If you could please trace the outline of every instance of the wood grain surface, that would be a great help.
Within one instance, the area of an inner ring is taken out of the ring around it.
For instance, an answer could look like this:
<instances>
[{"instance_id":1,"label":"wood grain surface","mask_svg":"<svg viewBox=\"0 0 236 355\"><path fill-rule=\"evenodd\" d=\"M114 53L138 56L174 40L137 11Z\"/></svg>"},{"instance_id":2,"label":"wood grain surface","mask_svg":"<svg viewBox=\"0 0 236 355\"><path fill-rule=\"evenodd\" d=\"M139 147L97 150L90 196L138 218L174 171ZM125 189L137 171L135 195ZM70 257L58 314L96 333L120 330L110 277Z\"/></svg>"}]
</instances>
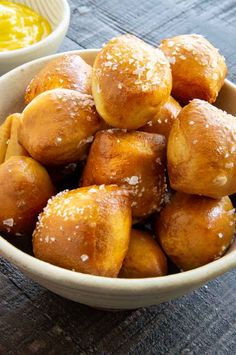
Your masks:
<instances>
[{"instance_id":1,"label":"wood grain surface","mask_svg":"<svg viewBox=\"0 0 236 355\"><path fill-rule=\"evenodd\" d=\"M68 301L53 294L29 280L5 260L0 259L0 355L11 354L70 354L185 354L214 355L236 354L236 271L229 272L198 290L178 300L160 305L128 312L107 313ZM85 1L71 0L71 22L67 37L59 51L99 47L110 38L120 33L132 33L156 46L162 38L182 33L199 33L205 35L225 55L229 70L229 78L236 83L236 0L204 0L200 1L180 0L173 1L167 0L103 0Z\"/></svg>"}]
</instances>

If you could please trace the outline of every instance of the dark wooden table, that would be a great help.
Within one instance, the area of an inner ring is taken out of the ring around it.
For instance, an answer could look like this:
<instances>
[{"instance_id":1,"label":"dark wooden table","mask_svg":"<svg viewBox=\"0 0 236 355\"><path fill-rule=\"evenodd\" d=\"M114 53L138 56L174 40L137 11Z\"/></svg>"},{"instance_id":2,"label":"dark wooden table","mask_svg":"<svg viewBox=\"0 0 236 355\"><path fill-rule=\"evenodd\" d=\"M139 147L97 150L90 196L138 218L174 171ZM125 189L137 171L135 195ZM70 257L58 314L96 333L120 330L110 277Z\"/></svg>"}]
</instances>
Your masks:
<instances>
[{"instance_id":1,"label":"dark wooden table","mask_svg":"<svg viewBox=\"0 0 236 355\"><path fill-rule=\"evenodd\" d=\"M98 354L202 354L213 355L236 354L236 270L228 273L196 291L178 300L157 306L127 312L109 313L96 310L65 300L40 287L28 279L6 261L0 258L0 355L11 354ZM229 70L229 78L236 83L236 0L206 1L172 0L103 0L85 1L71 0L71 23L68 34L60 50L64 51L74 49L99 47L110 38L121 33L132 33L154 45L158 44L160 39L178 34L189 33L199 33L204 35L220 49L226 58Z\"/></svg>"}]
</instances>

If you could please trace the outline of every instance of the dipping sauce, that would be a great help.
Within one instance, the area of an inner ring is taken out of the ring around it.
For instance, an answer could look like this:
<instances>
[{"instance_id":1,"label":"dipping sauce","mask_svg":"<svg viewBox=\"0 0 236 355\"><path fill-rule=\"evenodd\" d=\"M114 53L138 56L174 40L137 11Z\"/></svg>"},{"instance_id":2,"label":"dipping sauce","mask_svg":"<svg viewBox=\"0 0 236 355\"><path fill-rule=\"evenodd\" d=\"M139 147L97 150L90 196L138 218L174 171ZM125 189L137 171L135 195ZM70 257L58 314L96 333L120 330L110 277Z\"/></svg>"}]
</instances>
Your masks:
<instances>
[{"instance_id":1,"label":"dipping sauce","mask_svg":"<svg viewBox=\"0 0 236 355\"><path fill-rule=\"evenodd\" d=\"M0 0L0 52L13 50L29 46L41 40L50 34L52 30L50 25L48 21L30 8L24 5L20 4L16 4L10 1L4 1Z\"/></svg>"}]
</instances>

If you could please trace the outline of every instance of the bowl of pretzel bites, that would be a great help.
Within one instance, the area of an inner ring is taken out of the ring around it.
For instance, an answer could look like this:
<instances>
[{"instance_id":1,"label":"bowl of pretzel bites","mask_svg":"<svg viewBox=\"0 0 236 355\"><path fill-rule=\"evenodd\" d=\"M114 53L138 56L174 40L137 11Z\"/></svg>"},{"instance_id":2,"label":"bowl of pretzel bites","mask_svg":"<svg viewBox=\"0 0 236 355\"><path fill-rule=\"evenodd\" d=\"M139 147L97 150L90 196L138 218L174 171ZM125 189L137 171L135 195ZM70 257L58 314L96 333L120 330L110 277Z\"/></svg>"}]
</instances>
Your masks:
<instances>
[{"instance_id":1,"label":"bowl of pretzel bites","mask_svg":"<svg viewBox=\"0 0 236 355\"><path fill-rule=\"evenodd\" d=\"M183 295L236 266L234 196L236 189L236 86L226 79L227 67L224 57L209 41L200 35L190 34L163 39L158 47L154 47L131 35L122 35L112 39L101 49L69 52L39 59L17 68L0 78L0 121L0 254L32 279L59 295L84 304L105 309L129 309L157 304Z\"/></svg>"}]
</instances>

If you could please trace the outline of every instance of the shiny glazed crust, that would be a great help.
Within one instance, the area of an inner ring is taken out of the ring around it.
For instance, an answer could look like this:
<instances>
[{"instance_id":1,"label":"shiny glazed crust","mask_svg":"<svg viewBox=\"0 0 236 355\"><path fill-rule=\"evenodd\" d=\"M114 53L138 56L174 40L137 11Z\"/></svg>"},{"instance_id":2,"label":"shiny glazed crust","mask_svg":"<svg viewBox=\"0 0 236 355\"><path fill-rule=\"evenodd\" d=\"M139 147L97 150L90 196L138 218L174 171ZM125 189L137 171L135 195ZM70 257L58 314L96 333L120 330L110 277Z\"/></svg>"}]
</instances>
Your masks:
<instances>
[{"instance_id":1,"label":"shiny glazed crust","mask_svg":"<svg viewBox=\"0 0 236 355\"><path fill-rule=\"evenodd\" d=\"M233 206L228 196L218 200L199 196L187 195L180 193L176 193L170 203L162 211L156 225L156 232L160 243L165 252L180 269L185 270L189 270L206 264L221 257L229 246L233 239L235 224L235 219Z\"/></svg>"},{"instance_id":2,"label":"shiny glazed crust","mask_svg":"<svg viewBox=\"0 0 236 355\"><path fill-rule=\"evenodd\" d=\"M122 263L127 251L130 237L131 219L131 214L129 198L116 186L90 186L60 193L51 200L40 216L39 221L33 235L33 245L35 256L40 259L51 263L55 265L81 272L96 275L111 277L116 277L120 270Z\"/></svg>"},{"instance_id":3,"label":"shiny glazed crust","mask_svg":"<svg viewBox=\"0 0 236 355\"><path fill-rule=\"evenodd\" d=\"M171 187L175 190L191 194L197 194L217 198L235 193L236 187L236 118L230 115L202 100L195 99L189 104L183 108L173 126L169 138L167 151L168 171Z\"/></svg>"},{"instance_id":4,"label":"shiny glazed crust","mask_svg":"<svg viewBox=\"0 0 236 355\"><path fill-rule=\"evenodd\" d=\"M160 50L156 49L137 38L130 35L122 35L109 41L98 54L95 60L93 68L92 85L92 91L96 106L99 113L108 124L114 127L132 129L136 129L142 126L154 117L158 109L168 98L171 92L172 80L171 73L168 61Z\"/></svg>"},{"instance_id":5,"label":"shiny glazed crust","mask_svg":"<svg viewBox=\"0 0 236 355\"><path fill-rule=\"evenodd\" d=\"M91 147L82 178L82 186L88 186L94 184L117 184L129 192L132 202L132 207L133 217L143 217L148 215L159 209L165 190L164 176L165 162L165 138L159 135L136 131L130 132L126 132L122 130L112 129L114 130L101 131L96 134L95 139Z\"/></svg>"},{"instance_id":6,"label":"shiny glazed crust","mask_svg":"<svg viewBox=\"0 0 236 355\"><path fill-rule=\"evenodd\" d=\"M45 92L36 97L24 110L22 114L22 124L19 133L19 141L30 154L35 159L46 165L60 165L76 161L83 159L90 143L92 142L94 133L103 127L104 123L97 114L92 96L83 94L73 90L65 89L53 89Z\"/></svg>"},{"instance_id":7,"label":"shiny glazed crust","mask_svg":"<svg viewBox=\"0 0 236 355\"><path fill-rule=\"evenodd\" d=\"M181 106L179 104L174 98L170 96L166 103L162 106L160 108L157 113L155 117L152 121L148 121L145 126L141 127L139 130L151 133L155 133L159 134L164 135L167 141L173 124L178 115L181 110Z\"/></svg>"},{"instance_id":8,"label":"shiny glazed crust","mask_svg":"<svg viewBox=\"0 0 236 355\"><path fill-rule=\"evenodd\" d=\"M192 34L187 35L182 35L163 40L161 43L160 48L169 60L171 66L173 81L172 95L180 102L184 104L195 98L203 99L211 103L215 101L222 86L227 73L227 68L224 57L220 55L218 51L210 42L200 35Z\"/></svg>"},{"instance_id":9,"label":"shiny glazed crust","mask_svg":"<svg viewBox=\"0 0 236 355\"><path fill-rule=\"evenodd\" d=\"M157 242L153 239L152 235L146 232L132 229L130 239L129 248L125 258L120 272L119 277L124 278L139 278L154 277L163 276L167 274L167 261L166 257Z\"/></svg>"},{"instance_id":10,"label":"shiny glazed crust","mask_svg":"<svg viewBox=\"0 0 236 355\"><path fill-rule=\"evenodd\" d=\"M21 123L21 114L19 113L15 113L10 116L11 122L11 128L6 151L5 157L5 161L9 159L10 157L15 156L28 156L27 152L21 144L19 143L18 138L18 131L20 127Z\"/></svg>"},{"instance_id":11,"label":"shiny glazed crust","mask_svg":"<svg viewBox=\"0 0 236 355\"><path fill-rule=\"evenodd\" d=\"M34 229L37 217L47 203L48 199L56 192L52 184L49 176L44 167L34 160L32 158L20 156L13 156L0 165L0 184L1 188L0 193L0 200L5 202L0 204L0 231L16 235L21 234L30 234Z\"/></svg>"},{"instance_id":12,"label":"shiny glazed crust","mask_svg":"<svg viewBox=\"0 0 236 355\"><path fill-rule=\"evenodd\" d=\"M5 157L11 132L11 128L12 120L13 115L11 115L6 118L6 119L2 124L0 127L0 164L4 162L5 161Z\"/></svg>"},{"instance_id":13,"label":"shiny glazed crust","mask_svg":"<svg viewBox=\"0 0 236 355\"><path fill-rule=\"evenodd\" d=\"M49 90L59 88L63 88L75 90L85 94L91 94L92 67L85 62L78 54L65 54L51 61L33 78L29 84L26 89L25 96L25 103L27 104L33 100L37 96L43 92Z\"/></svg>"}]
</instances>

